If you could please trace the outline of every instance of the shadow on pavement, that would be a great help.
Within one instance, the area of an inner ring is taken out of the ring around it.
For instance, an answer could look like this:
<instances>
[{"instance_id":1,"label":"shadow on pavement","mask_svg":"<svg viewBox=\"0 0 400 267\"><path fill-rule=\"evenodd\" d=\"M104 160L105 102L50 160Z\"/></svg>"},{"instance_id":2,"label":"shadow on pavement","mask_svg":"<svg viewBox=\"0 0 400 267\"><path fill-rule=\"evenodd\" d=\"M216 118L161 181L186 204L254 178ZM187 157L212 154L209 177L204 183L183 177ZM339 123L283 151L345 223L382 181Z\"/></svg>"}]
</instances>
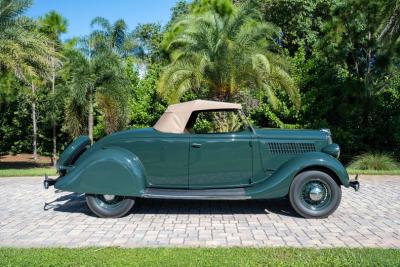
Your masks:
<instances>
[{"instance_id":1,"label":"shadow on pavement","mask_svg":"<svg viewBox=\"0 0 400 267\"><path fill-rule=\"evenodd\" d=\"M179 200L157 199L137 199L134 207L129 214L167 214L189 215L193 214L216 215L265 214L269 213L293 217L299 217L291 207L288 199L264 200L230 201L214 200L215 201L205 200ZM84 194L71 193L44 204L44 211L51 210L60 212L75 213L83 213L90 216L94 216L86 205Z\"/></svg>"},{"instance_id":2,"label":"shadow on pavement","mask_svg":"<svg viewBox=\"0 0 400 267\"><path fill-rule=\"evenodd\" d=\"M86 204L84 194L75 193L71 193L67 195L64 195L53 200L54 201L44 203L44 207L43 208L45 211L52 210L63 212L74 213L83 213L90 216L94 216L89 209Z\"/></svg>"}]
</instances>

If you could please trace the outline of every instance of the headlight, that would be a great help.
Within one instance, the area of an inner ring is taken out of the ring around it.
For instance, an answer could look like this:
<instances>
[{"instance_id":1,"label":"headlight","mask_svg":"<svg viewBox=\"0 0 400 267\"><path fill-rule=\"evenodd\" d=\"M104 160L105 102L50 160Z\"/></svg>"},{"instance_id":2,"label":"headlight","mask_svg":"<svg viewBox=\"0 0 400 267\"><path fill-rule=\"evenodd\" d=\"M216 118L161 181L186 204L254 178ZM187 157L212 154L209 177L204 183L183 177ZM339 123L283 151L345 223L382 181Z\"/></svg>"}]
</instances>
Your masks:
<instances>
[{"instance_id":1,"label":"headlight","mask_svg":"<svg viewBox=\"0 0 400 267\"><path fill-rule=\"evenodd\" d=\"M322 149L322 152L326 153L336 158L339 158L340 154L340 148L338 144L334 143L333 143L326 146Z\"/></svg>"},{"instance_id":2,"label":"headlight","mask_svg":"<svg viewBox=\"0 0 400 267\"><path fill-rule=\"evenodd\" d=\"M330 129L321 129L320 131L327 133L327 136L328 144L332 144L333 143L332 140L331 133Z\"/></svg>"}]
</instances>

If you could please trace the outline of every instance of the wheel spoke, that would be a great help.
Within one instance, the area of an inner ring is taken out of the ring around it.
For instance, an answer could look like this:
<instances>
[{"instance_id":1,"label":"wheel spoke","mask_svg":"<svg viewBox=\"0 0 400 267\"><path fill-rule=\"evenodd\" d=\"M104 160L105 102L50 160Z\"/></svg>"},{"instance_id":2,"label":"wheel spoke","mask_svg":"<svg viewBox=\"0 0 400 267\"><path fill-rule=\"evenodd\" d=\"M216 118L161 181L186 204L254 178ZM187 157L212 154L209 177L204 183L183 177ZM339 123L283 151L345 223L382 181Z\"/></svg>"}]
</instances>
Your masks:
<instances>
[{"instance_id":1,"label":"wheel spoke","mask_svg":"<svg viewBox=\"0 0 400 267\"><path fill-rule=\"evenodd\" d=\"M331 199L331 192L329 186L323 181L317 178L315 178L306 182L303 186L301 192L301 199L304 205L308 208L312 210L316 211L320 210L324 208L330 203Z\"/></svg>"},{"instance_id":2,"label":"wheel spoke","mask_svg":"<svg viewBox=\"0 0 400 267\"><path fill-rule=\"evenodd\" d=\"M95 200L97 204L103 208L108 209L114 209L118 207L124 199L125 198L121 196L107 195L95 195Z\"/></svg>"}]
</instances>

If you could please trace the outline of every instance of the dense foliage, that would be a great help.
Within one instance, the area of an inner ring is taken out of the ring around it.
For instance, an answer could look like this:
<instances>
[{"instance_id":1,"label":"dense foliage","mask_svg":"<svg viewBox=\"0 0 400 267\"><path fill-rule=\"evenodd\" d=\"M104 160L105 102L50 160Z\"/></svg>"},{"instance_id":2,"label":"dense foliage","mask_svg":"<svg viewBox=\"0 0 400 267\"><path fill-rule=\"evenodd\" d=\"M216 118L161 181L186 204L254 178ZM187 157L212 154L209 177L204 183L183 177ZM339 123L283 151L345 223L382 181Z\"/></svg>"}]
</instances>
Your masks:
<instances>
[{"instance_id":1,"label":"dense foliage","mask_svg":"<svg viewBox=\"0 0 400 267\"><path fill-rule=\"evenodd\" d=\"M38 153L55 155L76 136L85 134L96 140L107 134L123 129L152 126L169 103L200 98L242 102L251 120L259 127L308 128L331 128L335 142L341 144L343 158L347 163L356 155L367 152L384 153L400 159L400 0L334 0L197 0L190 2L179 0L171 10L171 20L164 26L154 23L138 25L130 30L123 19L112 22L100 17L93 18L92 31L88 36L79 36L71 40L61 41L60 35L69 29L63 16L53 11L36 20L25 17L23 13L32 3L28 0L0 0L0 153L32 152L36 146Z\"/></svg>"}]
</instances>

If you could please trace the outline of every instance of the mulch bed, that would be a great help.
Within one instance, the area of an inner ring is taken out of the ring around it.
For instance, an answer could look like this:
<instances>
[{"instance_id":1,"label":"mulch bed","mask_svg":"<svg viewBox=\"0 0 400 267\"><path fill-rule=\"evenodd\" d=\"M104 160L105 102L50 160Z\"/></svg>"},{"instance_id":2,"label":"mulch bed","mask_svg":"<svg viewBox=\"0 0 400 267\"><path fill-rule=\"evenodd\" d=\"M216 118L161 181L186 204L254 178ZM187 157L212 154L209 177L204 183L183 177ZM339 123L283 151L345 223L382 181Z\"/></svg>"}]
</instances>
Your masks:
<instances>
[{"instance_id":1,"label":"mulch bed","mask_svg":"<svg viewBox=\"0 0 400 267\"><path fill-rule=\"evenodd\" d=\"M0 155L0 169L23 169L27 168L44 167L52 166L51 159L51 157L43 156L38 155L38 158L35 162L32 154L20 154L14 155L8 154L10 155Z\"/></svg>"}]
</instances>

